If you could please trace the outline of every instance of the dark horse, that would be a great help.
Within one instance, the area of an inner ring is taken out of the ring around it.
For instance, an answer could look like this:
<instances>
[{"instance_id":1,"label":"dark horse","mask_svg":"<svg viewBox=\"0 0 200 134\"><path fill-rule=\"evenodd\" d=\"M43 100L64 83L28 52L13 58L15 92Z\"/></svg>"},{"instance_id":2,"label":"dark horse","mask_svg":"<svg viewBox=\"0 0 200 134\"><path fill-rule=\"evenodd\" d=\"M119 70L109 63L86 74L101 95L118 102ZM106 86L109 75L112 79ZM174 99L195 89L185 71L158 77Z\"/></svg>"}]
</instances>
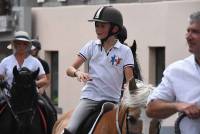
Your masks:
<instances>
[{"instance_id":1,"label":"dark horse","mask_svg":"<svg viewBox=\"0 0 200 134\"><path fill-rule=\"evenodd\" d=\"M45 117L38 103L38 95L35 81L38 75L39 71L39 68L37 71L33 72L26 68L22 68L22 69L18 71L16 65L13 69L13 74L14 76L12 88L8 91L10 91L11 98L5 96L4 94L5 101L6 99L5 103L1 104L0 109L0 133L5 134L49 134L47 127L47 124L45 120Z\"/></svg>"}]
</instances>

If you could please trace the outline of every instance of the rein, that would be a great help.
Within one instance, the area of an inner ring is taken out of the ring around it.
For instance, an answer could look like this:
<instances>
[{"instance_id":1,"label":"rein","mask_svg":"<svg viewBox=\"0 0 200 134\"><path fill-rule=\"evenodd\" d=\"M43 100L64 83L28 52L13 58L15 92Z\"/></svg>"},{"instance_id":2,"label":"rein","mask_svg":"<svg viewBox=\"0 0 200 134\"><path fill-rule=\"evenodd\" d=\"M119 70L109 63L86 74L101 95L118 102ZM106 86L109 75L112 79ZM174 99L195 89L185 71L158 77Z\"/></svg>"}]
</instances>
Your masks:
<instances>
[{"instance_id":1,"label":"rein","mask_svg":"<svg viewBox=\"0 0 200 134\"><path fill-rule=\"evenodd\" d=\"M180 115L175 122L175 134L181 134L181 131L179 125L180 127L180 123L185 116L186 118L186 114L185 113L181 113Z\"/></svg>"},{"instance_id":2,"label":"rein","mask_svg":"<svg viewBox=\"0 0 200 134\"><path fill-rule=\"evenodd\" d=\"M17 117L17 113L16 115L13 109L7 96L5 93L5 92L2 91L3 97L5 99L6 103L9 108L11 113L17 122L18 123L20 124L20 121L18 115ZM5 85L7 85L3 88L5 88L9 91L10 91L10 87L9 89L8 86L7 81ZM5 108L5 107L4 106L4 108Z\"/></svg>"},{"instance_id":3,"label":"rein","mask_svg":"<svg viewBox=\"0 0 200 134\"><path fill-rule=\"evenodd\" d=\"M119 104L116 111L116 125L118 134L121 134L121 129L119 125Z\"/></svg>"},{"instance_id":4,"label":"rein","mask_svg":"<svg viewBox=\"0 0 200 134\"><path fill-rule=\"evenodd\" d=\"M119 119L120 114L119 116L120 112L120 107L121 109L120 105L121 104L119 104L116 111L116 126L118 134L122 134L122 130L124 123L125 116L128 110L128 109L126 106L125 108L122 112L121 116L122 118L121 119L121 123Z\"/></svg>"},{"instance_id":5,"label":"rein","mask_svg":"<svg viewBox=\"0 0 200 134\"><path fill-rule=\"evenodd\" d=\"M18 112L15 113L18 114L16 115L25 113L29 112L33 112L33 108L29 108Z\"/></svg>"}]
</instances>

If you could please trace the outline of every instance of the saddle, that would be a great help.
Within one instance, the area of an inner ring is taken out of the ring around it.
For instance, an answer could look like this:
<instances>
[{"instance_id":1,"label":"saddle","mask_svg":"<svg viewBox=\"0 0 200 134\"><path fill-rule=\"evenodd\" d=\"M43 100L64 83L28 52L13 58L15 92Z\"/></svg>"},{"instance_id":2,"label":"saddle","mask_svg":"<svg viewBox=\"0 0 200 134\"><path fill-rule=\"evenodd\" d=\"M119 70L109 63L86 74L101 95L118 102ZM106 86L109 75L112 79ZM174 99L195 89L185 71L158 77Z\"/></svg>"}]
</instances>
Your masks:
<instances>
[{"instance_id":1,"label":"saddle","mask_svg":"<svg viewBox=\"0 0 200 134\"><path fill-rule=\"evenodd\" d=\"M39 95L38 98L38 107L41 117L42 121L44 125L44 129L46 127L48 133L51 133L52 131L53 126L57 119L57 115L53 114L55 113L53 109L52 109L50 105L47 101L43 96Z\"/></svg>"},{"instance_id":2,"label":"saddle","mask_svg":"<svg viewBox=\"0 0 200 134\"><path fill-rule=\"evenodd\" d=\"M79 128L77 134L92 134L93 130L94 130L96 125L104 113L105 113L111 110L115 107L115 104L111 102L107 102L103 101L105 102L100 103L97 107L95 111L89 115Z\"/></svg>"}]
</instances>

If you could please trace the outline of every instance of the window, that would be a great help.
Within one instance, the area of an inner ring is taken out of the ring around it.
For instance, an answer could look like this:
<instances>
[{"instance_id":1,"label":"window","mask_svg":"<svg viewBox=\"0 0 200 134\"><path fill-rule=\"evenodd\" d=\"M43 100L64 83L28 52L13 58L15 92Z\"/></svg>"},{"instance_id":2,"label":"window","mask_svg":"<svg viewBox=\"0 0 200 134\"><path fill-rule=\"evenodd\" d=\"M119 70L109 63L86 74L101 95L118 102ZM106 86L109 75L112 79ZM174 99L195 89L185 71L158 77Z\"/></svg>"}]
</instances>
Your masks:
<instances>
[{"instance_id":1,"label":"window","mask_svg":"<svg viewBox=\"0 0 200 134\"><path fill-rule=\"evenodd\" d=\"M149 77L150 83L152 83L156 85L158 85L161 81L163 74L163 72L165 68L165 47L150 47L149 50L150 50L149 61Z\"/></svg>"},{"instance_id":2,"label":"window","mask_svg":"<svg viewBox=\"0 0 200 134\"><path fill-rule=\"evenodd\" d=\"M58 52L56 51L51 51L50 54L51 66L50 64L51 72L51 98L54 104L57 105L58 105Z\"/></svg>"},{"instance_id":3,"label":"window","mask_svg":"<svg viewBox=\"0 0 200 134\"><path fill-rule=\"evenodd\" d=\"M46 1L44 0L37 0L37 3L44 3Z\"/></svg>"},{"instance_id":4,"label":"window","mask_svg":"<svg viewBox=\"0 0 200 134\"><path fill-rule=\"evenodd\" d=\"M11 1L9 0L0 0L0 15L7 15L11 14Z\"/></svg>"}]
</instances>

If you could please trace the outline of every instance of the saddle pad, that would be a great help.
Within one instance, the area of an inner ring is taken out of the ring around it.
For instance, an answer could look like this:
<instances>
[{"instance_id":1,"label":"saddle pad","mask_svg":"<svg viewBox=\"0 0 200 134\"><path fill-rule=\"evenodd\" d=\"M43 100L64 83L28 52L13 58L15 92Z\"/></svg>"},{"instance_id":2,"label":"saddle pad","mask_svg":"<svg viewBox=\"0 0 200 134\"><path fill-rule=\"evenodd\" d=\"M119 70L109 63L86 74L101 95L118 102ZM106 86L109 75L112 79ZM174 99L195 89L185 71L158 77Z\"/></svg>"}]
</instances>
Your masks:
<instances>
[{"instance_id":1,"label":"saddle pad","mask_svg":"<svg viewBox=\"0 0 200 134\"><path fill-rule=\"evenodd\" d=\"M95 127L98 121L104 113L109 111L113 109L115 106L115 104L110 102L105 102L102 106L101 110L93 125L88 134L92 134Z\"/></svg>"}]
</instances>

